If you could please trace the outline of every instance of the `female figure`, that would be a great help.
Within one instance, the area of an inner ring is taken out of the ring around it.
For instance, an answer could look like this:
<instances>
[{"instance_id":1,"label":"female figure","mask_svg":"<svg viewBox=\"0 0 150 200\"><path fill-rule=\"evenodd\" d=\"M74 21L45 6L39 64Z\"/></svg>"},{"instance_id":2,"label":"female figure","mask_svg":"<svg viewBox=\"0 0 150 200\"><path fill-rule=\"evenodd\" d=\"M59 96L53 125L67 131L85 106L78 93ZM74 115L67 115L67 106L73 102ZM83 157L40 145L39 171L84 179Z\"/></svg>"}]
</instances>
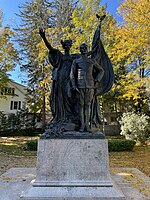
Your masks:
<instances>
[{"instance_id":1,"label":"female figure","mask_svg":"<svg viewBox=\"0 0 150 200\"><path fill-rule=\"evenodd\" d=\"M73 98L69 95L70 87L70 75L71 67L73 60L74 59L75 59L77 55L70 55L70 49L72 45L72 41L71 40L67 40L61 41L62 46L64 50L64 54L63 54L57 49L53 48L46 38L45 33L41 28L39 32L45 44L49 50L49 60L52 66L53 66L52 79L53 80L51 93L50 97L51 109L53 117L52 121L55 122L60 123L71 122L76 119L75 118L74 109L73 103L74 105Z\"/></svg>"}]
</instances>

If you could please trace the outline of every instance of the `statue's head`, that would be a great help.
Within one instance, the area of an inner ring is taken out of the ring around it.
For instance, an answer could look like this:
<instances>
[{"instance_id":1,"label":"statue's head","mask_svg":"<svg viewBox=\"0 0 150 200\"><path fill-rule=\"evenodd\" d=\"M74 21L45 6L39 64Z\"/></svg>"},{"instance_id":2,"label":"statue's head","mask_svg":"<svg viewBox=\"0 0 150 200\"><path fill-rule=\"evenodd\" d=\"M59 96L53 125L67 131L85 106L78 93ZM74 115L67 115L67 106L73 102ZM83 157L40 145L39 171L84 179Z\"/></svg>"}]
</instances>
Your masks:
<instances>
[{"instance_id":1,"label":"statue's head","mask_svg":"<svg viewBox=\"0 0 150 200\"><path fill-rule=\"evenodd\" d=\"M61 40L61 42L62 46L65 51L69 52L72 45L72 40L63 40L65 41Z\"/></svg>"},{"instance_id":2,"label":"statue's head","mask_svg":"<svg viewBox=\"0 0 150 200\"><path fill-rule=\"evenodd\" d=\"M87 52L87 45L84 43L80 45L80 50L81 54L84 54L82 55L87 54L88 50Z\"/></svg>"}]
</instances>

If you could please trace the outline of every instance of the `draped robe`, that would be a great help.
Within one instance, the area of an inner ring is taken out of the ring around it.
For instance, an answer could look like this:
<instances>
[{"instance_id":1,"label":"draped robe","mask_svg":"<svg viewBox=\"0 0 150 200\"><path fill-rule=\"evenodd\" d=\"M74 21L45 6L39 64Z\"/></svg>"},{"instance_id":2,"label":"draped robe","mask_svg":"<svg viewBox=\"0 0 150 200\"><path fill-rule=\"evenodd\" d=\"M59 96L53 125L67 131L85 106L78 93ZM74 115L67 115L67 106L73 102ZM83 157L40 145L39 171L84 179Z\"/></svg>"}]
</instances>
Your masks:
<instances>
[{"instance_id":1,"label":"draped robe","mask_svg":"<svg viewBox=\"0 0 150 200\"><path fill-rule=\"evenodd\" d=\"M51 109L53 117L52 121L57 122L69 122L73 120L74 120L75 116L74 115L74 109L73 104L74 106L74 101L69 94L70 89L71 91L70 78L71 67L73 60L78 56L75 54L71 54L73 55L68 54L64 54L64 55L58 50L56 49L52 49L54 50L49 51L49 60L51 64L54 68L53 67L52 78L53 82L52 83L52 87L51 91L50 98Z\"/></svg>"}]
</instances>

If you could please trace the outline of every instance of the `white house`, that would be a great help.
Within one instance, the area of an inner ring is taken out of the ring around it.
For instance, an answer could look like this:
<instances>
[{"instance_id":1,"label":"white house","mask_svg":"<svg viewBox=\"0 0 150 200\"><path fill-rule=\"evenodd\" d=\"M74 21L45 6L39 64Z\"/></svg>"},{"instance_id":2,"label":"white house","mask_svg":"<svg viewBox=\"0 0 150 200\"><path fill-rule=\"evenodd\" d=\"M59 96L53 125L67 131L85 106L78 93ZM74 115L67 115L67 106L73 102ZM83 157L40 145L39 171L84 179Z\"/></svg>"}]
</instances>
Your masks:
<instances>
[{"instance_id":1,"label":"white house","mask_svg":"<svg viewBox=\"0 0 150 200\"><path fill-rule=\"evenodd\" d=\"M16 113L17 111L22 109L25 104L25 99L26 95L25 86L22 85L11 80L10 80L7 85L7 86L1 89L0 90L0 96L3 97L1 96L5 95L3 96L7 98L0 98L0 111L2 111L6 114Z\"/></svg>"}]
</instances>

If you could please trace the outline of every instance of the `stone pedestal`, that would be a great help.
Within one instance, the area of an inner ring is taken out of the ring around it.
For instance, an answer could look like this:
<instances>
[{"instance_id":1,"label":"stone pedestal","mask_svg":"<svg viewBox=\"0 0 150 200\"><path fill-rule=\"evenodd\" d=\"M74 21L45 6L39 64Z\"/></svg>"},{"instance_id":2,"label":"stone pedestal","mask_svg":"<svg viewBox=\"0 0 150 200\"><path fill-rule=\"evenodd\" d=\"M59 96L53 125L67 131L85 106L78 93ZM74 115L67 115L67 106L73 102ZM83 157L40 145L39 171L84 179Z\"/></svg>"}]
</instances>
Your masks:
<instances>
[{"instance_id":1,"label":"stone pedestal","mask_svg":"<svg viewBox=\"0 0 150 200\"><path fill-rule=\"evenodd\" d=\"M119 191L111 180L109 171L108 152L107 140L101 139L89 139L84 139L43 139L39 140L38 147L37 170L36 180L33 184L30 189L24 192L21 197L22 200L75 200L113 200L124 200L125 198L121 191Z\"/></svg>"}]
</instances>

